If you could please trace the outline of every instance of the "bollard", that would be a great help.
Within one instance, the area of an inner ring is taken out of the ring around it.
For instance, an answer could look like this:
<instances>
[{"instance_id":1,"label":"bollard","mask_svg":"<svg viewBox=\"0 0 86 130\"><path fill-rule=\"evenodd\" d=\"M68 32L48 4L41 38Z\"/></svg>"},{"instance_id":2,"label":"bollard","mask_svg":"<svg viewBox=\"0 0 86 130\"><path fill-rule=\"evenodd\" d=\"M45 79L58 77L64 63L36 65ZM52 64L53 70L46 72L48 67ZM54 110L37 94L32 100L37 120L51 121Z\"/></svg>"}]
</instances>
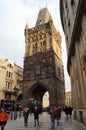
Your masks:
<instances>
[{"instance_id":1,"label":"bollard","mask_svg":"<svg viewBox=\"0 0 86 130\"><path fill-rule=\"evenodd\" d=\"M13 118L13 111L11 111L11 121Z\"/></svg>"},{"instance_id":2,"label":"bollard","mask_svg":"<svg viewBox=\"0 0 86 130\"><path fill-rule=\"evenodd\" d=\"M19 116L20 118L21 116L21 110Z\"/></svg>"},{"instance_id":3,"label":"bollard","mask_svg":"<svg viewBox=\"0 0 86 130\"><path fill-rule=\"evenodd\" d=\"M14 111L14 120L18 119L17 118L17 111L15 106Z\"/></svg>"}]
</instances>

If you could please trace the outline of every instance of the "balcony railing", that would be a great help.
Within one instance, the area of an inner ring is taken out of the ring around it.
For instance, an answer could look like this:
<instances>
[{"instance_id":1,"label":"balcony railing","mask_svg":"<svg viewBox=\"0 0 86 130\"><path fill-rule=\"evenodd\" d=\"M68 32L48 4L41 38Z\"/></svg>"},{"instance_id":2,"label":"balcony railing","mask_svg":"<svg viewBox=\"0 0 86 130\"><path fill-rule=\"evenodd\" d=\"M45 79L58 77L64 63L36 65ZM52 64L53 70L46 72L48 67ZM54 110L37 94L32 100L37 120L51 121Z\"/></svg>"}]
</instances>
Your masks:
<instances>
[{"instance_id":1,"label":"balcony railing","mask_svg":"<svg viewBox=\"0 0 86 130\"><path fill-rule=\"evenodd\" d=\"M4 87L3 90L5 92L14 93L14 88L10 88Z\"/></svg>"}]
</instances>

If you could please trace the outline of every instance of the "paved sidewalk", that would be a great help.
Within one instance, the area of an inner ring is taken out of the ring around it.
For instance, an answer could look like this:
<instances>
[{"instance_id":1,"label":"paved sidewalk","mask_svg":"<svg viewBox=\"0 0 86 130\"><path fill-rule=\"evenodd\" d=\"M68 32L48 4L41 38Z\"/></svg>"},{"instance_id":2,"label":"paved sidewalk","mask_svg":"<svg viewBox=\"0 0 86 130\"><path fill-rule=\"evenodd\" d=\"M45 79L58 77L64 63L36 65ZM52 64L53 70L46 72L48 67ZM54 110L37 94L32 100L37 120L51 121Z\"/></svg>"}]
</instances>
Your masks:
<instances>
[{"instance_id":1,"label":"paved sidewalk","mask_svg":"<svg viewBox=\"0 0 86 130\"><path fill-rule=\"evenodd\" d=\"M45 112L42 114L41 113L39 119L40 117L40 125L35 127L34 126L34 119L32 114L31 116L29 115L28 123L28 127L24 127L23 116L20 118L15 119L17 120L9 120L6 126L5 125L5 130L50 130L51 129L50 126L50 115ZM65 119L65 115L63 112L62 114L60 122L60 125L58 126L55 125L55 126L54 130L86 130L86 127L82 125L82 124L78 122L73 120L73 121L69 119L67 122Z\"/></svg>"}]
</instances>

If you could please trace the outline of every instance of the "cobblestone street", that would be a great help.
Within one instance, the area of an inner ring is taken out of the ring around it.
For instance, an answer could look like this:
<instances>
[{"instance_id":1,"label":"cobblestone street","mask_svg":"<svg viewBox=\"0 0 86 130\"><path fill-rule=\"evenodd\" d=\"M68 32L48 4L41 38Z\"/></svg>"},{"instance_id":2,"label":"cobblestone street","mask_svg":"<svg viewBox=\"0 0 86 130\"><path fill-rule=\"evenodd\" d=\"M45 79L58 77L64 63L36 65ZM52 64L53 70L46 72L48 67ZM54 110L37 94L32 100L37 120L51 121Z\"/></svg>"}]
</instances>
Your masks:
<instances>
[{"instance_id":1,"label":"cobblestone street","mask_svg":"<svg viewBox=\"0 0 86 130\"><path fill-rule=\"evenodd\" d=\"M5 130L47 130L51 129L50 126L50 115L45 112L39 115L41 116L39 117L40 121L40 125L35 127L34 126L34 119L32 114L31 116L29 115L28 123L28 127L24 127L23 118L23 116L19 118L19 117L15 120L9 120L6 126L5 125ZM57 130L86 130L86 127L84 126L80 123L71 119L70 121L70 118L67 122L65 119L65 115L62 111L61 121L60 119L60 124L58 127L56 124L54 129Z\"/></svg>"}]
</instances>

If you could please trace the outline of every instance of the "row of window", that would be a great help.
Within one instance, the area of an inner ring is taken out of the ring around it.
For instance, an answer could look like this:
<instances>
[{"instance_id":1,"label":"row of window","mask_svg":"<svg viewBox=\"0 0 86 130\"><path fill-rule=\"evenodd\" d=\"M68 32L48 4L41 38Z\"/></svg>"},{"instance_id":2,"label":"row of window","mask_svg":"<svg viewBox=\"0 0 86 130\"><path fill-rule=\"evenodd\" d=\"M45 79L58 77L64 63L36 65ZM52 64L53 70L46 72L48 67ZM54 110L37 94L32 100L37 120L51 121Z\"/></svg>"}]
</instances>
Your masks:
<instances>
[{"instance_id":1,"label":"row of window","mask_svg":"<svg viewBox=\"0 0 86 130\"><path fill-rule=\"evenodd\" d=\"M6 88L9 89L11 88L12 84L12 82L6 81Z\"/></svg>"},{"instance_id":2,"label":"row of window","mask_svg":"<svg viewBox=\"0 0 86 130\"><path fill-rule=\"evenodd\" d=\"M39 51L38 44L36 42L33 46L33 54L37 53L38 51L43 52L46 50L46 42L45 41L41 42L41 46Z\"/></svg>"},{"instance_id":3,"label":"row of window","mask_svg":"<svg viewBox=\"0 0 86 130\"><path fill-rule=\"evenodd\" d=\"M7 67L12 68L13 70L13 68L12 64L8 64Z\"/></svg>"},{"instance_id":4,"label":"row of window","mask_svg":"<svg viewBox=\"0 0 86 130\"><path fill-rule=\"evenodd\" d=\"M38 39L43 39L47 37L48 32L44 33L46 34L37 35L36 33L37 36L34 35L34 38L33 36L31 37L30 35L30 39L29 37L28 42L34 42L40 40Z\"/></svg>"},{"instance_id":5,"label":"row of window","mask_svg":"<svg viewBox=\"0 0 86 130\"><path fill-rule=\"evenodd\" d=\"M6 89L12 89L13 83L9 81L6 81ZM21 83L19 87L22 88L22 84Z\"/></svg>"},{"instance_id":6,"label":"row of window","mask_svg":"<svg viewBox=\"0 0 86 130\"><path fill-rule=\"evenodd\" d=\"M28 71L25 73L26 77L34 77L35 75L39 75L40 74L44 75L51 74L49 75L53 74L54 71L52 67L51 67L46 68L45 66L45 68L41 70L40 65L37 65L36 67L35 74L33 70L29 71L29 74ZM58 70L58 76L61 77L61 72L59 67Z\"/></svg>"}]
</instances>

